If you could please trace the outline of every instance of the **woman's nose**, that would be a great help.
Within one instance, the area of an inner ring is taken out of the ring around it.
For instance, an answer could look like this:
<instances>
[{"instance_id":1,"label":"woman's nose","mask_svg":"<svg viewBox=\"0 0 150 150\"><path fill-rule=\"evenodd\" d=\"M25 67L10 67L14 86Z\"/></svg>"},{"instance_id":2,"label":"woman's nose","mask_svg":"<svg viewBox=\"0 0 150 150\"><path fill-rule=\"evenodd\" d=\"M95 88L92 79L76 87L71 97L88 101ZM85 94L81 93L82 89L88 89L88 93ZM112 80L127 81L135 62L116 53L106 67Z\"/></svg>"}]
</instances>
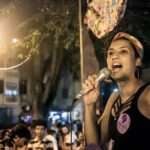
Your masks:
<instances>
[{"instance_id":1,"label":"woman's nose","mask_svg":"<svg viewBox=\"0 0 150 150\"><path fill-rule=\"evenodd\" d=\"M113 59L119 58L119 54L118 53L114 53L112 56L112 60Z\"/></svg>"}]
</instances>

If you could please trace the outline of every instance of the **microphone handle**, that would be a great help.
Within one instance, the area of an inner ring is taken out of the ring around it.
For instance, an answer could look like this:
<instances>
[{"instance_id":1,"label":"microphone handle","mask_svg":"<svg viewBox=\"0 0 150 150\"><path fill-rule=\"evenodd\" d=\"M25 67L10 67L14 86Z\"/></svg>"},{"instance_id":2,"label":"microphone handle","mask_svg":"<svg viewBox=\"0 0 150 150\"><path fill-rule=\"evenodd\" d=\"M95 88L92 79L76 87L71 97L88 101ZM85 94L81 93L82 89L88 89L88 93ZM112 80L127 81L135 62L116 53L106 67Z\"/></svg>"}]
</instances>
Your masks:
<instances>
[{"instance_id":1,"label":"microphone handle","mask_svg":"<svg viewBox=\"0 0 150 150\"><path fill-rule=\"evenodd\" d=\"M89 92L90 92L96 88L91 88L93 89L90 89L86 91L83 92L82 89L78 95L77 93L77 97L76 95L75 99L79 99L83 96L87 94ZM96 86L98 86L99 82L103 80L104 78L105 80L105 74L103 73L99 75L96 80Z\"/></svg>"},{"instance_id":2,"label":"microphone handle","mask_svg":"<svg viewBox=\"0 0 150 150\"><path fill-rule=\"evenodd\" d=\"M79 99L85 95L89 92L90 92L96 88L93 88L88 90L83 92L84 91L80 91L79 95L78 93L77 96L75 98L75 99Z\"/></svg>"}]
</instances>

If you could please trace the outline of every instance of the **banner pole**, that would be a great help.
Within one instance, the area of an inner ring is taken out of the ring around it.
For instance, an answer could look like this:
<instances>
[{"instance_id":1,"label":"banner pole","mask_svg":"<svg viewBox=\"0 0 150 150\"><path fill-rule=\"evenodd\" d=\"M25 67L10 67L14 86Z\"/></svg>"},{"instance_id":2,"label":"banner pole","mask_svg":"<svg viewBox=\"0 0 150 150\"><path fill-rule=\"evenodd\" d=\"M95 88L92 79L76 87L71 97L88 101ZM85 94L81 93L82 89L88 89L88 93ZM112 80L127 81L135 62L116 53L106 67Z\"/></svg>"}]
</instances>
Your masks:
<instances>
[{"instance_id":1,"label":"banner pole","mask_svg":"<svg viewBox=\"0 0 150 150\"><path fill-rule=\"evenodd\" d=\"M78 18L79 16L79 31L80 35L79 33L80 45L80 69L81 81L81 85L83 83L84 75L84 68L83 64L84 64L83 49L83 33L82 18L82 0L78 0L78 5L79 5L78 9L79 13Z\"/></svg>"}]
</instances>

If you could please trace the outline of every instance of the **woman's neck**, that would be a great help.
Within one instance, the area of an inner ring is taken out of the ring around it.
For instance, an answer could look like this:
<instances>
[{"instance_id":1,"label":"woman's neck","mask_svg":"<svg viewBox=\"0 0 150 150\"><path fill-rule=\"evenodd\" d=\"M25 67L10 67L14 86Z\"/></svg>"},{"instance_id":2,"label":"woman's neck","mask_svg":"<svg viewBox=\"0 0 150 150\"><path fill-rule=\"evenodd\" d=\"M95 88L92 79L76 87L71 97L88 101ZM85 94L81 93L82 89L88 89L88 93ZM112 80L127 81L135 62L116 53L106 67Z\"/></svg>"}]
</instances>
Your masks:
<instances>
[{"instance_id":1,"label":"woman's neck","mask_svg":"<svg viewBox=\"0 0 150 150\"><path fill-rule=\"evenodd\" d=\"M123 103L131 97L139 88L144 83L140 80L134 79L136 80L131 80L120 82L118 84L120 95L121 98Z\"/></svg>"}]
</instances>

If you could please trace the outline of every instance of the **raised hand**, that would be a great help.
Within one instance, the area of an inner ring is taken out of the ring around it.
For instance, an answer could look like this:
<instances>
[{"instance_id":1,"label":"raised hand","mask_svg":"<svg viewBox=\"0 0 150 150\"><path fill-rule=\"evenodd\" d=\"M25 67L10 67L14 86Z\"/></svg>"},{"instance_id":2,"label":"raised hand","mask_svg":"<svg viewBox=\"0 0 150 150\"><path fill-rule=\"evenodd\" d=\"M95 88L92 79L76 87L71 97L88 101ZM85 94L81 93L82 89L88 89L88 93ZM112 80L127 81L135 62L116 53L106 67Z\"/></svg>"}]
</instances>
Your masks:
<instances>
[{"instance_id":1,"label":"raised hand","mask_svg":"<svg viewBox=\"0 0 150 150\"><path fill-rule=\"evenodd\" d=\"M95 103L98 98L99 94L99 83L96 81L97 77L96 75L90 75L92 76L88 76L87 81L86 79L82 86L83 87L82 91L83 89L83 93L87 93L83 95L85 96L83 96L83 100L86 105L89 105ZM89 92L86 92L87 91Z\"/></svg>"}]
</instances>

